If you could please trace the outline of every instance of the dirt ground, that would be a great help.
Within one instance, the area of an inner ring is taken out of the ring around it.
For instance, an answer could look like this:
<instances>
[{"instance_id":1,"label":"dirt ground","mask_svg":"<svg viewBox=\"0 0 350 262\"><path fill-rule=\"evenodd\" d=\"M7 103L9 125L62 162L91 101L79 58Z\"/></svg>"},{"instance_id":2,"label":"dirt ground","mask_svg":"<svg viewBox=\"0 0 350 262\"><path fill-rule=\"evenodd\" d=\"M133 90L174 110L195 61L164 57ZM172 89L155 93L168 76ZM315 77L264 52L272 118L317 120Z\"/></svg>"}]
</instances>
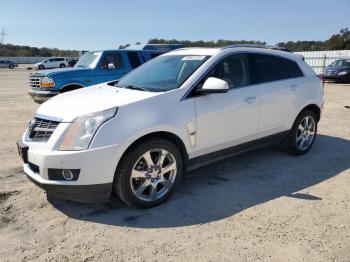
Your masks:
<instances>
[{"instance_id":1,"label":"dirt ground","mask_svg":"<svg viewBox=\"0 0 350 262\"><path fill-rule=\"evenodd\" d=\"M128 208L114 199L108 204L87 205L47 198L45 193L26 179L21 167L21 162L17 154L15 142L22 134L38 105L34 103L26 93L28 86L28 71L23 69L1 69L0 75L0 261L350 261L350 109L344 106L350 106L350 85L330 84L325 85L326 100L325 114L319 125L319 135L312 150L306 155L295 158L275 148L266 148L251 152L210 165L187 174L182 186L166 204L152 209L140 210Z\"/></svg>"}]
</instances>

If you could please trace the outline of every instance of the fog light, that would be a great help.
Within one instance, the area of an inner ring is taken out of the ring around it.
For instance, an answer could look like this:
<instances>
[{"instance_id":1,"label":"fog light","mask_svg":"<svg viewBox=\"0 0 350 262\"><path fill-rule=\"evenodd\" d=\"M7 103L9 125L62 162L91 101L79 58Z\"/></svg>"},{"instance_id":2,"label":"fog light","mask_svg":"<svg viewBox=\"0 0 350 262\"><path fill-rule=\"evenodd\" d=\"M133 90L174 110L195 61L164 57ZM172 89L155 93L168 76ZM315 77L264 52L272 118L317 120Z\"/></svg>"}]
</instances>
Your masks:
<instances>
[{"instance_id":1,"label":"fog light","mask_svg":"<svg viewBox=\"0 0 350 262\"><path fill-rule=\"evenodd\" d=\"M61 180L72 181L76 181L78 178L80 173L80 169L55 169L49 168L48 171L48 176L49 180Z\"/></svg>"},{"instance_id":2,"label":"fog light","mask_svg":"<svg viewBox=\"0 0 350 262\"><path fill-rule=\"evenodd\" d=\"M62 173L63 178L70 181L71 180L73 180L74 176L72 171L68 169L64 169L63 168Z\"/></svg>"}]
</instances>

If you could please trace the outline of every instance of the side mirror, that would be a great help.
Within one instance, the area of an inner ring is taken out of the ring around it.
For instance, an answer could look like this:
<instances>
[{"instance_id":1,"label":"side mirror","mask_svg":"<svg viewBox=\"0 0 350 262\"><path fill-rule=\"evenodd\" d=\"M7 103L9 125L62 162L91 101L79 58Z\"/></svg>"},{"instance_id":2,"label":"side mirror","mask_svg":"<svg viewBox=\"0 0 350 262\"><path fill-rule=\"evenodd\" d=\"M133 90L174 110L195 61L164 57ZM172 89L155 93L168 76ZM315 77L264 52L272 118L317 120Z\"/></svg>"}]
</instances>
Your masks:
<instances>
[{"instance_id":1,"label":"side mirror","mask_svg":"<svg viewBox=\"0 0 350 262\"><path fill-rule=\"evenodd\" d=\"M196 91L206 94L215 93L224 93L228 91L229 89L228 83L225 81L221 79L213 77L209 77L204 83L200 89Z\"/></svg>"},{"instance_id":2,"label":"side mirror","mask_svg":"<svg viewBox=\"0 0 350 262\"><path fill-rule=\"evenodd\" d=\"M107 67L108 69L112 70L116 68L114 64L113 63L109 63Z\"/></svg>"}]
</instances>

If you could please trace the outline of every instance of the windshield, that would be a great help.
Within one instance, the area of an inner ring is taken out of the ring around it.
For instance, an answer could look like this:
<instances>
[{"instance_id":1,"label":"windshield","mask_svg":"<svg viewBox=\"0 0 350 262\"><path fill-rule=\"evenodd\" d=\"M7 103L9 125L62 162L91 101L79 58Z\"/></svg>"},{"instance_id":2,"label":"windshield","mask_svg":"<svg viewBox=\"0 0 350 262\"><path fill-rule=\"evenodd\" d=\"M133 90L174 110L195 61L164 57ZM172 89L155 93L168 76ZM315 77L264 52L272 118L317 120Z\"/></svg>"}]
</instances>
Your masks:
<instances>
[{"instance_id":1,"label":"windshield","mask_svg":"<svg viewBox=\"0 0 350 262\"><path fill-rule=\"evenodd\" d=\"M78 61L75 65L74 67L91 68L95 68L95 67L99 60L101 56L102 52L87 52L89 53L85 53Z\"/></svg>"},{"instance_id":2,"label":"windshield","mask_svg":"<svg viewBox=\"0 0 350 262\"><path fill-rule=\"evenodd\" d=\"M350 59L349 61L347 60L336 60L329 65L332 67L343 67L348 66L346 67L350 66Z\"/></svg>"},{"instance_id":3,"label":"windshield","mask_svg":"<svg viewBox=\"0 0 350 262\"><path fill-rule=\"evenodd\" d=\"M122 87L138 89L148 91L155 91L155 92L172 90L178 88L210 57L206 56L196 56L174 55L169 55L156 58L135 70L119 81L116 85Z\"/></svg>"}]
</instances>

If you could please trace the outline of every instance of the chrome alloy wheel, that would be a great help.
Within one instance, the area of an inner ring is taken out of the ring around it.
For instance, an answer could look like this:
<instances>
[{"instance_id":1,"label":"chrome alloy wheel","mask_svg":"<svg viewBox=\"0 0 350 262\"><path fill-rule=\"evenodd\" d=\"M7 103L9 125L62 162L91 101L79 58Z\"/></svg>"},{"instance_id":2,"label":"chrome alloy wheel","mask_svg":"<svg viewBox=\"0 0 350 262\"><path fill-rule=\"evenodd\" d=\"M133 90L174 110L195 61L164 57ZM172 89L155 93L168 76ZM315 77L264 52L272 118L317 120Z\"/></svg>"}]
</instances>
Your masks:
<instances>
[{"instance_id":1,"label":"chrome alloy wheel","mask_svg":"<svg viewBox=\"0 0 350 262\"><path fill-rule=\"evenodd\" d=\"M136 162L132 170L130 178L131 187L133 192L135 196L141 200L146 201L154 201L159 199L167 193L172 187L174 183L176 177L177 171L177 167L175 157L171 153L166 150L162 149L153 149L144 153Z\"/></svg>"},{"instance_id":2,"label":"chrome alloy wheel","mask_svg":"<svg viewBox=\"0 0 350 262\"><path fill-rule=\"evenodd\" d=\"M307 117L303 118L298 127L298 130L296 136L296 144L298 148L298 149L303 151L308 149L311 145L313 141L315 138L316 129L316 125L314 119L310 116L305 116Z\"/></svg>"}]
</instances>

